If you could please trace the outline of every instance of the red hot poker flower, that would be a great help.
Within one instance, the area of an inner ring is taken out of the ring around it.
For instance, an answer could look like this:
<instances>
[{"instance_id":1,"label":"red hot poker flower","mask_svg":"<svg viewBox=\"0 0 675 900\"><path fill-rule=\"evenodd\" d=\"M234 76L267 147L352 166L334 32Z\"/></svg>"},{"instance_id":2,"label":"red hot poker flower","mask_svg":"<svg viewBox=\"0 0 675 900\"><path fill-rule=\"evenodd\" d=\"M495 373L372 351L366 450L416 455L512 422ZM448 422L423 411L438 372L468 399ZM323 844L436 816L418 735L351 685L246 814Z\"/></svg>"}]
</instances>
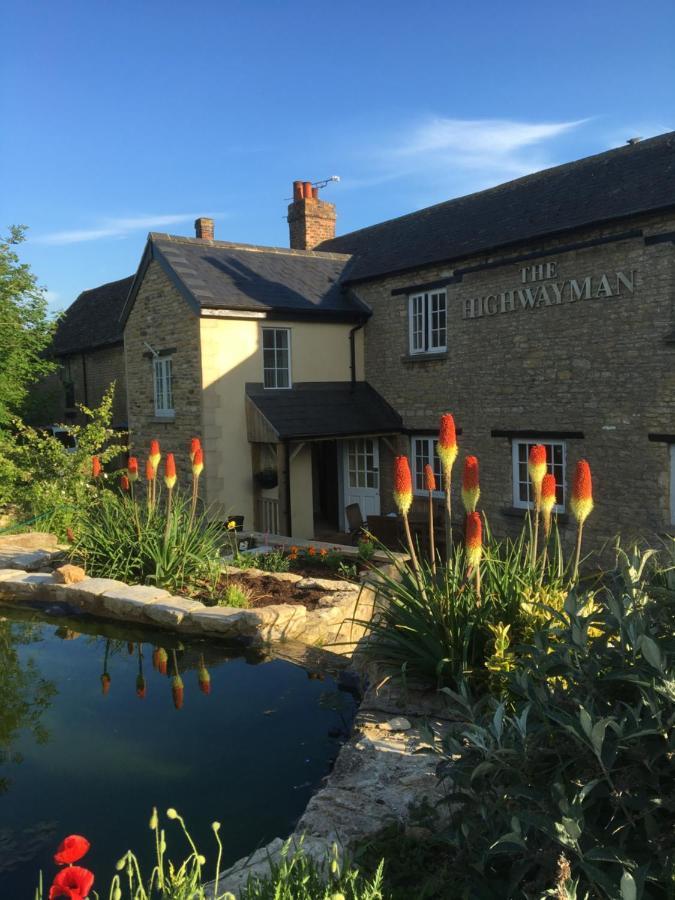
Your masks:
<instances>
[{"instance_id":1,"label":"red hot poker flower","mask_svg":"<svg viewBox=\"0 0 675 900\"><path fill-rule=\"evenodd\" d=\"M589 464L586 460L582 459L577 464L573 484L571 500L571 508L578 522L582 524L591 512L593 508L592 481L591 472Z\"/></svg>"},{"instance_id":2,"label":"red hot poker flower","mask_svg":"<svg viewBox=\"0 0 675 900\"><path fill-rule=\"evenodd\" d=\"M457 457L458 451L454 418L451 414L445 414L441 416L440 424L439 437L437 445L437 453L445 470L452 468Z\"/></svg>"},{"instance_id":3,"label":"red hot poker flower","mask_svg":"<svg viewBox=\"0 0 675 900\"><path fill-rule=\"evenodd\" d=\"M412 490L412 478L408 458L405 456L396 456L394 463L394 499L397 507L401 515L406 516L412 504L413 495Z\"/></svg>"},{"instance_id":4,"label":"red hot poker flower","mask_svg":"<svg viewBox=\"0 0 675 900\"><path fill-rule=\"evenodd\" d=\"M184 687L182 679L180 675L174 675L172 678L172 690L173 702L176 709L179 710L183 707Z\"/></svg>"},{"instance_id":5,"label":"red hot poker flower","mask_svg":"<svg viewBox=\"0 0 675 900\"><path fill-rule=\"evenodd\" d=\"M158 467L161 456L160 447L159 443L156 439L152 439L150 445L149 458L156 472Z\"/></svg>"},{"instance_id":6,"label":"red hot poker flower","mask_svg":"<svg viewBox=\"0 0 675 900\"><path fill-rule=\"evenodd\" d=\"M165 474L164 479L167 489L172 490L176 483L177 478L176 473L176 469L174 455L173 453L168 453L166 458L165 467Z\"/></svg>"},{"instance_id":7,"label":"red hot poker flower","mask_svg":"<svg viewBox=\"0 0 675 900\"><path fill-rule=\"evenodd\" d=\"M124 492L129 492L130 488L130 482L128 477L125 473L120 476L120 489Z\"/></svg>"},{"instance_id":8,"label":"red hot poker flower","mask_svg":"<svg viewBox=\"0 0 675 900\"><path fill-rule=\"evenodd\" d=\"M194 455L192 455L192 467L193 475L197 478L199 477L204 468L203 455L202 447L198 447L195 451Z\"/></svg>"},{"instance_id":9,"label":"red hot poker flower","mask_svg":"<svg viewBox=\"0 0 675 900\"><path fill-rule=\"evenodd\" d=\"M199 670L198 675L199 690L206 695L210 694L211 688L211 682L210 675L206 667L202 666Z\"/></svg>"},{"instance_id":10,"label":"red hot poker flower","mask_svg":"<svg viewBox=\"0 0 675 900\"><path fill-rule=\"evenodd\" d=\"M547 471L546 450L544 445L538 444L532 446L529 453L528 464L529 475L533 486L535 503L540 503L542 482Z\"/></svg>"},{"instance_id":11,"label":"red hot poker flower","mask_svg":"<svg viewBox=\"0 0 675 900\"><path fill-rule=\"evenodd\" d=\"M465 531L465 539L466 557L468 565L472 568L478 567L482 554L482 524L479 512L472 511L468 513L466 520Z\"/></svg>"},{"instance_id":12,"label":"red hot poker flower","mask_svg":"<svg viewBox=\"0 0 675 900\"><path fill-rule=\"evenodd\" d=\"M545 534L548 536L551 524L551 516L553 508L556 502L556 484L555 475L548 473L543 476L541 491L541 508L543 517Z\"/></svg>"},{"instance_id":13,"label":"red hot poker flower","mask_svg":"<svg viewBox=\"0 0 675 900\"><path fill-rule=\"evenodd\" d=\"M161 675L166 675L168 670L168 656L167 651L163 648L159 648L157 652L157 669Z\"/></svg>"},{"instance_id":14,"label":"red hot poker flower","mask_svg":"<svg viewBox=\"0 0 675 900\"><path fill-rule=\"evenodd\" d=\"M190 456L191 462L194 462L194 458L197 451L201 449L201 443L199 437L193 437L191 440Z\"/></svg>"},{"instance_id":15,"label":"red hot poker flower","mask_svg":"<svg viewBox=\"0 0 675 900\"><path fill-rule=\"evenodd\" d=\"M49 900L53 900L64 897L68 900L84 900L88 897L94 882L94 874L89 870L79 866L67 866L59 871L55 877L49 892Z\"/></svg>"},{"instance_id":16,"label":"red hot poker flower","mask_svg":"<svg viewBox=\"0 0 675 900\"><path fill-rule=\"evenodd\" d=\"M430 464L426 464L424 467L424 474L425 486L426 490L431 491L436 491L436 482L434 470Z\"/></svg>"},{"instance_id":17,"label":"red hot poker flower","mask_svg":"<svg viewBox=\"0 0 675 900\"><path fill-rule=\"evenodd\" d=\"M136 694L138 698L145 699L147 692L147 685L146 680L143 675L139 674L136 679Z\"/></svg>"},{"instance_id":18,"label":"red hot poker flower","mask_svg":"<svg viewBox=\"0 0 675 900\"><path fill-rule=\"evenodd\" d=\"M156 473L155 469L150 458L148 458L146 462L146 480L150 482L154 480Z\"/></svg>"},{"instance_id":19,"label":"red hot poker flower","mask_svg":"<svg viewBox=\"0 0 675 900\"><path fill-rule=\"evenodd\" d=\"M480 496L479 473L479 465L477 457L470 455L465 458L464 467L462 489L462 497L464 506L467 513L475 512L478 500Z\"/></svg>"},{"instance_id":20,"label":"red hot poker flower","mask_svg":"<svg viewBox=\"0 0 675 900\"><path fill-rule=\"evenodd\" d=\"M139 476L139 470L138 461L137 457L130 456L128 460L128 464L127 468L128 472L128 477L130 482L134 482L138 480Z\"/></svg>"},{"instance_id":21,"label":"red hot poker flower","mask_svg":"<svg viewBox=\"0 0 675 900\"><path fill-rule=\"evenodd\" d=\"M95 479L99 477L101 473L102 469L100 460L98 456L92 456L92 477Z\"/></svg>"},{"instance_id":22,"label":"red hot poker flower","mask_svg":"<svg viewBox=\"0 0 675 900\"><path fill-rule=\"evenodd\" d=\"M74 834L64 838L58 847L54 857L54 862L58 865L64 865L71 864L78 861L87 853L90 848L90 842L83 836Z\"/></svg>"},{"instance_id":23,"label":"red hot poker flower","mask_svg":"<svg viewBox=\"0 0 675 900\"><path fill-rule=\"evenodd\" d=\"M111 679L110 675L106 671L101 675L101 679L102 691L103 695L107 695L110 689Z\"/></svg>"}]
</instances>

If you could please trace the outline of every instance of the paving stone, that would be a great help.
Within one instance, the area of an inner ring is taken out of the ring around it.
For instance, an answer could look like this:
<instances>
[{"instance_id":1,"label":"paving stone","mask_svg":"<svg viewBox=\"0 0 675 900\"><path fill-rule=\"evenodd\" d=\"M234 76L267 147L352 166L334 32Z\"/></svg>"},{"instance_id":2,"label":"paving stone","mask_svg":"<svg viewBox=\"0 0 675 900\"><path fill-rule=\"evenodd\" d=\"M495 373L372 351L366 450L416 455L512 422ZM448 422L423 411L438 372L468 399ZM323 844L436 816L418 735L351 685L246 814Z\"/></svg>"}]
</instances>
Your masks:
<instances>
[{"instance_id":1,"label":"paving stone","mask_svg":"<svg viewBox=\"0 0 675 900\"><path fill-rule=\"evenodd\" d=\"M350 591L358 590L358 585L352 582L341 580L333 580L326 578L305 577L301 579L297 584L298 587L313 590L320 590L329 592Z\"/></svg>"},{"instance_id":2,"label":"paving stone","mask_svg":"<svg viewBox=\"0 0 675 900\"><path fill-rule=\"evenodd\" d=\"M146 606L171 597L170 593L162 589L139 585L118 587L106 591L102 594L101 599L104 609L118 617L128 617L137 618L143 615Z\"/></svg>"},{"instance_id":3,"label":"paving stone","mask_svg":"<svg viewBox=\"0 0 675 900\"><path fill-rule=\"evenodd\" d=\"M144 611L145 616L163 626L179 626L183 620L190 612L205 608L202 603L177 596L172 596L166 601L162 601L146 604Z\"/></svg>"},{"instance_id":4,"label":"paving stone","mask_svg":"<svg viewBox=\"0 0 675 900\"><path fill-rule=\"evenodd\" d=\"M54 600L54 593L48 589L54 585L52 574L44 574L16 571L0 581L0 593L5 596L21 598L43 593L45 601Z\"/></svg>"},{"instance_id":5,"label":"paving stone","mask_svg":"<svg viewBox=\"0 0 675 900\"><path fill-rule=\"evenodd\" d=\"M5 568L12 568L25 571L34 571L41 568L47 564L58 554L48 551L38 550L27 552L8 550L0 550L0 567Z\"/></svg>"},{"instance_id":6,"label":"paving stone","mask_svg":"<svg viewBox=\"0 0 675 900\"><path fill-rule=\"evenodd\" d=\"M195 626L206 633L211 632L220 634L243 635L251 635L256 633L257 618L254 611L245 610L229 607L206 607L202 610L190 612L185 622Z\"/></svg>"}]
</instances>

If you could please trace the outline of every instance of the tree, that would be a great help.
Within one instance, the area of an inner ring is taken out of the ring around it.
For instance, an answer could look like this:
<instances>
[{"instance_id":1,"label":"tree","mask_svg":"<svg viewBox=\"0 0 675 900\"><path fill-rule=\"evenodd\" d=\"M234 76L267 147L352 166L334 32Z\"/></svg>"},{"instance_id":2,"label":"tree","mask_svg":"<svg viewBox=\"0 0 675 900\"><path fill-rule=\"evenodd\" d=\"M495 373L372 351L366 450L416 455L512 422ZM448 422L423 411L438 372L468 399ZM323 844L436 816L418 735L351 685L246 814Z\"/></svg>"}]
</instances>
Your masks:
<instances>
[{"instance_id":1,"label":"tree","mask_svg":"<svg viewBox=\"0 0 675 900\"><path fill-rule=\"evenodd\" d=\"M55 366L43 354L51 339L54 327L47 314L47 303L43 289L38 286L36 277L27 264L21 262L13 247L24 240L25 228L21 226L12 226L7 237L0 240L0 428L6 428L14 417L22 414L30 385L39 378L54 370Z\"/></svg>"}]
</instances>

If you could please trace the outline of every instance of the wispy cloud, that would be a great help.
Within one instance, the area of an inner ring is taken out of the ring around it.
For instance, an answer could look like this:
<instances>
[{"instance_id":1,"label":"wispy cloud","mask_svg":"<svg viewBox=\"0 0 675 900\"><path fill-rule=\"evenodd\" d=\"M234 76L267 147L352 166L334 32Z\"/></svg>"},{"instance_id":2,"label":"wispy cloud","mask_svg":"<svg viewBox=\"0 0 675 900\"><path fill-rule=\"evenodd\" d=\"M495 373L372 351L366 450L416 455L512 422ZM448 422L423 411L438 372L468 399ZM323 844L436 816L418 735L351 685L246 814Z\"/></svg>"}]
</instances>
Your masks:
<instances>
[{"instance_id":1,"label":"wispy cloud","mask_svg":"<svg viewBox=\"0 0 675 900\"><path fill-rule=\"evenodd\" d=\"M81 229L59 231L33 237L31 242L52 245L63 245L107 239L119 239L138 231L149 229L160 228L193 220L200 215L206 215L212 217L222 217L223 213L182 213L165 215L142 215L118 218L104 218L93 227Z\"/></svg>"},{"instance_id":2,"label":"wispy cloud","mask_svg":"<svg viewBox=\"0 0 675 900\"><path fill-rule=\"evenodd\" d=\"M586 123L587 119L571 121L538 123L504 119L482 119L470 120L429 116L398 128L385 139L369 146L361 160L361 174L354 178L345 178L345 187L375 186L394 179L423 176L427 183L464 184L471 190L506 179L520 176L555 163L550 153L556 141Z\"/></svg>"}]
</instances>

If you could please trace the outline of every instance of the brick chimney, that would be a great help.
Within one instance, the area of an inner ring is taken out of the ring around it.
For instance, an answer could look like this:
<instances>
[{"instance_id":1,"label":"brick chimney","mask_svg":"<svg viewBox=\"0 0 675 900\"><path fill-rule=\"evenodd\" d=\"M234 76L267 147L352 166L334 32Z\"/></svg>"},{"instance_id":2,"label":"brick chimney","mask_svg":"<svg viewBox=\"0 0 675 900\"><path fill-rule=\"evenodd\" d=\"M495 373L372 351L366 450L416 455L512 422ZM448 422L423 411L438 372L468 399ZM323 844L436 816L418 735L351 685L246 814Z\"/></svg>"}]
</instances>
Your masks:
<instances>
[{"instance_id":1,"label":"brick chimney","mask_svg":"<svg viewBox=\"0 0 675 900\"><path fill-rule=\"evenodd\" d=\"M204 240L214 240L214 222L212 218L201 217L196 219L194 224L195 230L196 238Z\"/></svg>"},{"instance_id":2,"label":"brick chimney","mask_svg":"<svg viewBox=\"0 0 675 900\"><path fill-rule=\"evenodd\" d=\"M288 218L291 249L312 249L322 242L335 237L336 210L334 204L318 199L318 188L312 186L311 182L294 181L293 186L293 201L288 208Z\"/></svg>"}]
</instances>

